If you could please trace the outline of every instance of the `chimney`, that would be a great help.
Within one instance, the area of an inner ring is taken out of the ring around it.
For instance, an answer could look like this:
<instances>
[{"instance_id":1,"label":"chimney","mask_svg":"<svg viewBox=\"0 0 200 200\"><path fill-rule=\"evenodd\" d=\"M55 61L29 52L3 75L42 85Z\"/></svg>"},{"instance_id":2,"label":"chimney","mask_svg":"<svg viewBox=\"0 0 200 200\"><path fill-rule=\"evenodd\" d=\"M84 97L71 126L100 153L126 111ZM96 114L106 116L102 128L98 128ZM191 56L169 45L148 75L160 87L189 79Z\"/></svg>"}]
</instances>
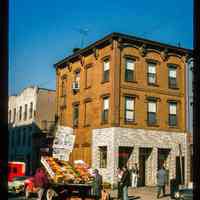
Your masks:
<instances>
[{"instance_id":1,"label":"chimney","mask_svg":"<svg viewBox=\"0 0 200 200\"><path fill-rule=\"evenodd\" d=\"M81 48L74 48L73 50L73 54L74 53L78 52Z\"/></svg>"}]
</instances>

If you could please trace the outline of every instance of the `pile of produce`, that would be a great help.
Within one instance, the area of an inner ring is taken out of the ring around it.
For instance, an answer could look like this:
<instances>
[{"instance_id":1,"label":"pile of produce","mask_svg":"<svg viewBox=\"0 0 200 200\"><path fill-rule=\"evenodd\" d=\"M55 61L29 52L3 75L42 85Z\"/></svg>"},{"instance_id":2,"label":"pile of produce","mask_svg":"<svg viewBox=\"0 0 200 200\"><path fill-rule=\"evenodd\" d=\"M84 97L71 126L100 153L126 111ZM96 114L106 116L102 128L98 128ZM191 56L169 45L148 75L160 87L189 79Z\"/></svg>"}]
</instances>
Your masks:
<instances>
[{"instance_id":1,"label":"pile of produce","mask_svg":"<svg viewBox=\"0 0 200 200\"><path fill-rule=\"evenodd\" d=\"M73 166L66 161L62 161L52 157L44 157L42 158L44 167L47 169L48 167L52 171L53 177L51 174L51 179L55 182L60 183L58 182L73 183L87 183L92 182L93 178L91 174L90 174L88 170L89 168L90 167L84 164L76 164ZM46 164L45 166L44 164L45 162ZM48 170L47 170L48 172L50 171Z\"/></svg>"},{"instance_id":2,"label":"pile of produce","mask_svg":"<svg viewBox=\"0 0 200 200\"><path fill-rule=\"evenodd\" d=\"M75 171L79 173L82 181L85 182L91 182L93 181L93 177L91 173L89 171L89 166L87 164L83 163L75 163L74 165Z\"/></svg>"}]
</instances>

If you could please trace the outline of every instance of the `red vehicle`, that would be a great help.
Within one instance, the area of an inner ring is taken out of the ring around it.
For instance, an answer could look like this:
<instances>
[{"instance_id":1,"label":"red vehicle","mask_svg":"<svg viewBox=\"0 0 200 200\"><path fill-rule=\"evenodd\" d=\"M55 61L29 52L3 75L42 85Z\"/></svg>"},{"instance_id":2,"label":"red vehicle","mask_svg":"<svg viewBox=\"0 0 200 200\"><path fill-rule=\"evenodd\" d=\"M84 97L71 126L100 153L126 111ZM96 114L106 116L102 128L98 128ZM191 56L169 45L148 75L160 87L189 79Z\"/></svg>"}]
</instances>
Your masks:
<instances>
[{"instance_id":1,"label":"red vehicle","mask_svg":"<svg viewBox=\"0 0 200 200\"><path fill-rule=\"evenodd\" d=\"M18 162L12 161L14 162L8 162L8 180L9 182L13 181L13 178L17 176L25 176L25 167L26 167L24 162Z\"/></svg>"}]
</instances>

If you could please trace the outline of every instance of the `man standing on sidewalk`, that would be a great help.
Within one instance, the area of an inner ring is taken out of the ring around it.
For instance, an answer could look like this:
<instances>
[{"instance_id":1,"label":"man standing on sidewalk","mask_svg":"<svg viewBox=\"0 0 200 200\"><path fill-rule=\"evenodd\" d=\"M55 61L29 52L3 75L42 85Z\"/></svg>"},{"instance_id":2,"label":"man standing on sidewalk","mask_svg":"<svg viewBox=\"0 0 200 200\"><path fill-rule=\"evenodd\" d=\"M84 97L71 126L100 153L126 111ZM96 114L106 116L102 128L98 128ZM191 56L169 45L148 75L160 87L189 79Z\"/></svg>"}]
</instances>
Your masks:
<instances>
[{"instance_id":1,"label":"man standing on sidewalk","mask_svg":"<svg viewBox=\"0 0 200 200\"><path fill-rule=\"evenodd\" d=\"M167 175L166 171L162 165L161 167L157 173L157 198L158 198L160 197L161 189L163 193L163 196L165 196L165 186L167 182Z\"/></svg>"},{"instance_id":2,"label":"man standing on sidewalk","mask_svg":"<svg viewBox=\"0 0 200 200\"><path fill-rule=\"evenodd\" d=\"M123 173L121 181L121 184L123 192L123 200L128 200L128 186L130 186L130 175L129 171L125 165L123 168Z\"/></svg>"}]
</instances>

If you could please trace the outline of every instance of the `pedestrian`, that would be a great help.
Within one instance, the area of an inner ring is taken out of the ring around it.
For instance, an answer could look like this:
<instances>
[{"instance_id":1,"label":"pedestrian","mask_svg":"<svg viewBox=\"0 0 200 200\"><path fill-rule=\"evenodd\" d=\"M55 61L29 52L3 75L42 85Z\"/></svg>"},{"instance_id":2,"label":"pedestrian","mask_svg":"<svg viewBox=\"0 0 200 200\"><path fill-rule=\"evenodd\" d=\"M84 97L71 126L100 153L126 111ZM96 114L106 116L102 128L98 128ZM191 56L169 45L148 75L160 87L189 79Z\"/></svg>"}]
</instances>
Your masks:
<instances>
[{"instance_id":1,"label":"pedestrian","mask_svg":"<svg viewBox=\"0 0 200 200\"><path fill-rule=\"evenodd\" d=\"M124 166L123 169L123 174L121 180L121 185L123 193L123 200L128 200L128 188L130 185L130 173L128 169L127 170L127 166Z\"/></svg>"},{"instance_id":2,"label":"pedestrian","mask_svg":"<svg viewBox=\"0 0 200 200\"><path fill-rule=\"evenodd\" d=\"M117 174L118 188L118 199L122 199L122 187L120 183L121 183L121 179L123 174L123 170L120 168L117 169Z\"/></svg>"},{"instance_id":3,"label":"pedestrian","mask_svg":"<svg viewBox=\"0 0 200 200\"><path fill-rule=\"evenodd\" d=\"M42 197L44 192L47 187L48 183L48 179L44 169L42 168L38 168L36 171L36 173L34 177L34 179L35 187L37 188L37 192L38 196L37 200L42 200Z\"/></svg>"},{"instance_id":4,"label":"pedestrian","mask_svg":"<svg viewBox=\"0 0 200 200\"><path fill-rule=\"evenodd\" d=\"M167 175L166 171L163 166L163 164L159 170L158 169L157 176L157 198L159 198L161 193L161 189L163 193L163 196L165 196L165 186L167 182Z\"/></svg>"},{"instance_id":5,"label":"pedestrian","mask_svg":"<svg viewBox=\"0 0 200 200\"><path fill-rule=\"evenodd\" d=\"M100 175L98 170L96 168L94 171L94 183L93 187L94 191L95 199L98 200L101 198L102 188L102 182L103 184L102 176Z\"/></svg>"},{"instance_id":6,"label":"pedestrian","mask_svg":"<svg viewBox=\"0 0 200 200\"><path fill-rule=\"evenodd\" d=\"M131 171L132 178L131 185L133 188L137 187L138 185L138 179L139 171L137 165L137 163L135 163Z\"/></svg>"}]
</instances>

